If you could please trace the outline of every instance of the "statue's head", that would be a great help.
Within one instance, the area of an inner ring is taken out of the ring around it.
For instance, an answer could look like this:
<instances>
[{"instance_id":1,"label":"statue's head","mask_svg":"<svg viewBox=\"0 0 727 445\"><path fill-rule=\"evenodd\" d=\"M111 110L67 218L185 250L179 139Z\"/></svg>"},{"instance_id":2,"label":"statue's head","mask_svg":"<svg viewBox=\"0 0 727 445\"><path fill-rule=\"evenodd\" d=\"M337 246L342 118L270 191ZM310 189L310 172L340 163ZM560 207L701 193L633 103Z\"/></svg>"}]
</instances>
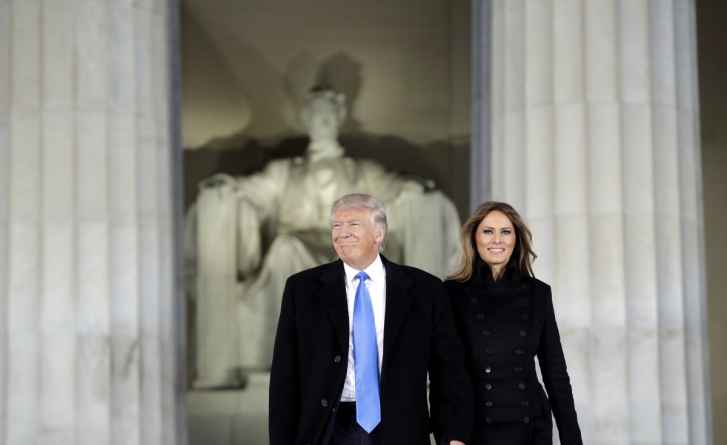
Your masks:
<instances>
[{"instance_id":1,"label":"statue's head","mask_svg":"<svg viewBox=\"0 0 727 445\"><path fill-rule=\"evenodd\" d=\"M312 141L317 142L332 142L337 140L339 127L345 122L346 113L346 96L327 87L314 87L308 94L305 105L301 113L301 119L307 130Z\"/></svg>"}]
</instances>

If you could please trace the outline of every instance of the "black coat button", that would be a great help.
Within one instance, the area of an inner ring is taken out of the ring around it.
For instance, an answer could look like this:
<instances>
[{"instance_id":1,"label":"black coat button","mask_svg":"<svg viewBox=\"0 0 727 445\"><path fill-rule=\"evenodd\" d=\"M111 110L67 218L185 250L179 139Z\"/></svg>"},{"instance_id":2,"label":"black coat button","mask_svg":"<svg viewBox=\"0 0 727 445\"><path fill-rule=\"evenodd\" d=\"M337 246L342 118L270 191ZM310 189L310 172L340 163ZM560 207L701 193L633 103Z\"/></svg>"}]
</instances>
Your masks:
<instances>
[{"instance_id":1,"label":"black coat button","mask_svg":"<svg viewBox=\"0 0 727 445\"><path fill-rule=\"evenodd\" d=\"M481 331L482 335L487 336L491 335L491 331L486 329L485 329Z\"/></svg>"},{"instance_id":2,"label":"black coat button","mask_svg":"<svg viewBox=\"0 0 727 445\"><path fill-rule=\"evenodd\" d=\"M472 303L477 303L477 301L478 301L476 297L472 297L471 300Z\"/></svg>"},{"instance_id":3,"label":"black coat button","mask_svg":"<svg viewBox=\"0 0 727 445\"><path fill-rule=\"evenodd\" d=\"M527 336L527 331L525 330L520 330L519 332L520 336L524 337Z\"/></svg>"},{"instance_id":4,"label":"black coat button","mask_svg":"<svg viewBox=\"0 0 727 445\"><path fill-rule=\"evenodd\" d=\"M490 390L492 390L493 386L492 384L488 383L485 385L485 389L489 391Z\"/></svg>"},{"instance_id":5,"label":"black coat button","mask_svg":"<svg viewBox=\"0 0 727 445\"><path fill-rule=\"evenodd\" d=\"M524 354L524 350L521 348L517 348L512 352L516 355L522 355Z\"/></svg>"},{"instance_id":6,"label":"black coat button","mask_svg":"<svg viewBox=\"0 0 727 445\"><path fill-rule=\"evenodd\" d=\"M525 368L517 366L519 367L514 367L513 369L515 373L519 373L523 372L524 369Z\"/></svg>"},{"instance_id":7,"label":"black coat button","mask_svg":"<svg viewBox=\"0 0 727 445\"><path fill-rule=\"evenodd\" d=\"M492 371L491 366L490 368L489 366L485 368L484 371L486 374L490 374Z\"/></svg>"},{"instance_id":8,"label":"black coat button","mask_svg":"<svg viewBox=\"0 0 727 445\"><path fill-rule=\"evenodd\" d=\"M488 354L493 354L494 352L495 351L491 348L485 348L485 353Z\"/></svg>"},{"instance_id":9,"label":"black coat button","mask_svg":"<svg viewBox=\"0 0 727 445\"><path fill-rule=\"evenodd\" d=\"M341 355L335 355L333 359L333 362L337 364L340 363L342 359Z\"/></svg>"},{"instance_id":10,"label":"black coat button","mask_svg":"<svg viewBox=\"0 0 727 445\"><path fill-rule=\"evenodd\" d=\"M526 388L526 384L521 382L522 383L518 383L517 388L521 390L525 390Z\"/></svg>"},{"instance_id":11,"label":"black coat button","mask_svg":"<svg viewBox=\"0 0 727 445\"><path fill-rule=\"evenodd\" d=\"M493 402L491 401L486 401L485 404L486 407L491 407L493 406Z\"/></svg>"},{"instance_id":12,"label":"black coat button","mask_svg":"<svg viewBox=\"0 0 727 445\"><path fill-rule=\"evenodd\" d=\"M326 398L322 398L320 402L321 406L325 408L326 407L328 407L328 400Z\"/></svg>"},{"instance_id":13,"label":"black coat button","mask_svg":"<svg viewBox=\"0 0 727 445\"><path fill-rule=\"evenodd\" d=\"M529 405L529 401L525 400L526 401L521 401L520 404L521 406L528 407Z\"/></svg>"},{"instance_id":14,"label":"black coat button","mask_svg":"<svg viewBox=\"0 0 727 445\"><path fill-rule=\"evenodd\" d=\"M526 416L523 418L523 422L527 424L530 422L530 417Z\"/></svg>"},{"instance_id":15,"label":"black coat button","mask_svg":"<svg viewBox=\"0 0 727 445\"><path fill-rule=\"evenodd\" d=\"M478 313L477 312L476 317L478 320L483 320L485 317L484 313Z\"/></svg>"},{"instance_id":16,"label":"black coat button","mask_svg":"<svg viewBox=\"0 0 727 445\"><path fill-rule=\"evenodd\" d=\"M524 313L521 315L521 319L523 320L527 320L529 319L529 315L528 313Z\"/></svg>"},{"instance_id":17,"label":"black coat button","mask_svg":"<svg viewBox=\"0 0 727 445\"><path fill-rule=\"evenodd\" d=\"M485 421L487 424L491 424L492 423L492 419L490 417L486 417L485 420Z\"/></svg>"}]
</instances>

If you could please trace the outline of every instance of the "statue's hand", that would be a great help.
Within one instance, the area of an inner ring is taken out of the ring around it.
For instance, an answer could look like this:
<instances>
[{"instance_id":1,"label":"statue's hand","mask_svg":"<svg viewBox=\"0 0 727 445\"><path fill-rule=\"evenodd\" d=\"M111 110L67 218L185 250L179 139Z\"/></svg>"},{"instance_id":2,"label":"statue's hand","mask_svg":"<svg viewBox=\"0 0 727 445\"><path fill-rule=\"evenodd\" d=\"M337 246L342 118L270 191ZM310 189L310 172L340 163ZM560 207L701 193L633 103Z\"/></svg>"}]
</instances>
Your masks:
<instances>
[{"instance_id":1,"label":"statue's hand","mask_svg":"<svg viewBox=\"0 0 727 445\"><path fill-rule=\"evenodd\" d=\"M234 187L236 183L236 179L230 175L219 173L207 178L200 182L200 189L216 189L228 187Z\"/></svg>"}]
</instances>

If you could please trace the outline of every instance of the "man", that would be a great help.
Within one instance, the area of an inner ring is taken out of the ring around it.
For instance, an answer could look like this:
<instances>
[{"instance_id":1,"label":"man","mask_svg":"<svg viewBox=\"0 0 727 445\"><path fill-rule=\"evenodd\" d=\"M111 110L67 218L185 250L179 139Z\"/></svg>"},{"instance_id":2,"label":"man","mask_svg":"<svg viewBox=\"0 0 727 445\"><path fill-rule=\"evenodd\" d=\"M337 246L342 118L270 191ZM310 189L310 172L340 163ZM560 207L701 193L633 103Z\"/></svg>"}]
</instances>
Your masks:
<instances>
[{"instance_id":1,"label":"man","mask_svg":"<svg viewBox=\"0 0 727 445\"><path fill-rule=\"evenodd\" d=\"M473 403L470 384L464 368L463 350L454 328L450 306L440 280L420 270L395 264L379 255L387 230L386 214L380 202L370 195L350 194L336 200L331 213L331 239L339 260L292 275L286 282L275 342L271 374L269 424L271 445L346 445L361 444L384 445L429 445L429 432L433 431L439 443L454 445L463 443L471 431ZM431 381L430 400L433 414L430 421L427 405L427 373Z\"/></svg>"}]
</instances>

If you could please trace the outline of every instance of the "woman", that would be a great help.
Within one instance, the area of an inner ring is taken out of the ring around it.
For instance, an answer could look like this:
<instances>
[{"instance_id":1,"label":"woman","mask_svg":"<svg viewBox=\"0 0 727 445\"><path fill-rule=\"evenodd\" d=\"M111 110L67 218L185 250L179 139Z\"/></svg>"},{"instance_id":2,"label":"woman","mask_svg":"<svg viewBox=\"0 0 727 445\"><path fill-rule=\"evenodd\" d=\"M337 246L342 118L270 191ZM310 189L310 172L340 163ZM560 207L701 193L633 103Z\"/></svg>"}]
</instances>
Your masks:
<instances>
[{"instance_id":1,"label":"woman","mask_svg":"<svg viewBox=\"0 0 727 445\"><path fill-rule=\"evenodd\" d=\"M467 350L467 362L476 391L475 424L472 445L531 445L552 444L551 408L557 424L562 445L581 445L582 441L574 405L571 387L555 318L550 286L534 278L531 264L535 256L531 246L531 233L516 210L502 201L483 203L462 227L461 236L463 255L460 269L445 282L454 310L456 324ZM547 397L537 378L534 362L535 355L538 359Z\"/></svg>"}]
</instances>

